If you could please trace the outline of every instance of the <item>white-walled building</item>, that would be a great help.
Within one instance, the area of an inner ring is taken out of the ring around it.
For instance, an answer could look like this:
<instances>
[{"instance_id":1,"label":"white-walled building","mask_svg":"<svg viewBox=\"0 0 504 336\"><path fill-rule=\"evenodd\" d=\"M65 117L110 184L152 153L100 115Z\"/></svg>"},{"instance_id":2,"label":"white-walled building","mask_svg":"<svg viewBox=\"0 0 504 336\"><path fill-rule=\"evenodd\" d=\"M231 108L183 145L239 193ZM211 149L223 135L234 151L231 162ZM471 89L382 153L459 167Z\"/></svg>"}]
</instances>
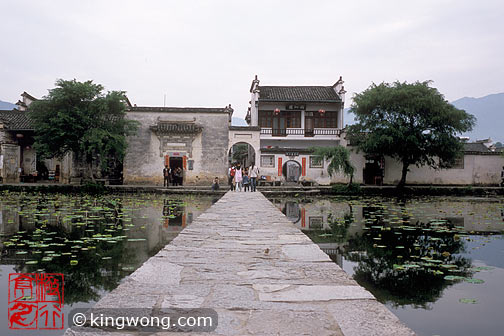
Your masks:
<instances>
[{"instance_id":1,"label":"white-walled building","mask_svg":"<svg viewBox=\"0 0 504 336\"><path fill-rule=\"evenodd\" d=\"M259 127L260 139L260 147L256 153L261 173L273 180L285 182L298 182L304 180L310 180L328 184L330 180L326 172L325 164L311 155L309 148L313 147L336 146L340 144L343 125L343 115L345 96L342 77L335 84L328 86L262 86L256 75L250 89L251 97L250 106L246 119L251 127Z\"/></svg>"}]
</instances>

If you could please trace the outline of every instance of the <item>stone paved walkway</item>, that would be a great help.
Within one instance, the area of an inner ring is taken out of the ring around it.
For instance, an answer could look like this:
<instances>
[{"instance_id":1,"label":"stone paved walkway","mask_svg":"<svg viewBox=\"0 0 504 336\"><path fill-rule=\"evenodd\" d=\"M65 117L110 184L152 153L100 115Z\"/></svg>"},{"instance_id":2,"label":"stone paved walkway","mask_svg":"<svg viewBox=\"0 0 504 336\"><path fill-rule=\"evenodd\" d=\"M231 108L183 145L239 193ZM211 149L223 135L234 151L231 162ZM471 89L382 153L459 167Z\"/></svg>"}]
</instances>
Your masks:
<instances>
[{"instance_id":1,"label":"stone paved walkway","mask_svg":"<svg viewBox=\"0 0 504 336\"><path fill-rule=\"evenodd\" d=\"M215 309L219 315L218 328L213 332L200 335L414 335L412 331L406 327L383 305L353 280L284 216L280 211L259 192L253 193L229 192L178 235L173 241L136 271L114 291L99 301L95 307L134 307L147 309L176 307L187 308L207 307ZM67 330L65 335L96 335L97 329ZM155 335L173 334L188 335L187 333L159 333ZM128 332L120 334L136 335ZM109 334L117 336L117 332Z\"/></svg>"}]
</instances>

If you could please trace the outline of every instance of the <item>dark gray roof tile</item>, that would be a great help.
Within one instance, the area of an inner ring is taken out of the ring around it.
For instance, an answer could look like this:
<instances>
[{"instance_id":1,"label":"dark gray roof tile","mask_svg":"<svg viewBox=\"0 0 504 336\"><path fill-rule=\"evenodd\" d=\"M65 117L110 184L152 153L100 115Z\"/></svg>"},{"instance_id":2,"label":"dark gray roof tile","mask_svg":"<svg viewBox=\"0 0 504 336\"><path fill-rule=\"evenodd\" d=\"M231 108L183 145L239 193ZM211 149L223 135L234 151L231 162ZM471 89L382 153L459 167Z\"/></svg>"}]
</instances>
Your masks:
<instances>
[{"instance_id":1,"label":"dark gray roof tile","mask_svg":"<svg viewBox=\"0 0 504 336\"><path fill-rule=\"evenodd\" d=\"M464 152L482 153L486 153L491 152L491 150L481 143L465 143L463 144Z\"/></svg>"},{"instance_id":2,"label":"dark gray roof tile","mask_svg":"<svg viewBox=\"0 0 504 336\"><path fill-rule=\"evenodd\" d=\"M21 130L33 130L33 126L32 122L29 118L25 112L16 110L0 110L0 119L4 124L5 129L14 131Z\"/></svg>"},{"instance_id":3,"label":"dark gray roof tile","mask_svg":"<svg viewBox=\"0 0 504 336\"><path fill-rule=\"evenodd\" d=\"M212 108L190 107L151 107L143 106L139 107L133 106L135 107L128 108L127 111L136 112L158 112L181 113L232 113L233 109L228 107L224 108Z\"/></svg>"},{"instance_id":4,"label":"dark gray roof tile","mask_svg":"<svg viewBox=\"0 0 504 336\"><path fill-rule=\"evenodd\" d=\"M282 101L305 102L340 102L341 99L331 86L259 86L259 101Z\"/></svg>"}]
</instances>

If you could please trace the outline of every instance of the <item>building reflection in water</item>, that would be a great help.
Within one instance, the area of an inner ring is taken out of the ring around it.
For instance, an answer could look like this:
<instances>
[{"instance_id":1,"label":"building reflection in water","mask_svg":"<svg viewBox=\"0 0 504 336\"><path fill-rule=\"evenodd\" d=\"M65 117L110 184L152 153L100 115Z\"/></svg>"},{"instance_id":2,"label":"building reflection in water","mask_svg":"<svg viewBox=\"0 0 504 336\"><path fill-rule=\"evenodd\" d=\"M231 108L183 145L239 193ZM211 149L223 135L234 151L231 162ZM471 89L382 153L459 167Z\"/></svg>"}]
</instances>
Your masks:
<instances>
[{"instance_id":1,"label":"building reflection in water","mask_svg":"<svg viewBox=\"0 0 504 336\"><path fill-rule=\"evenodd\" d=\"M462 199L438 198L426 198L407 200L407 201L374 197L367 199L343 198L331 199L318 198L304 199L273 199L272 201L288 218L323 250L329 257L381 300L396 305L411 304L424 307L440 298L445 288L452 286L456 282L444 279L445 275L472 276L472 260L462 255L466 250L466 241L460 237L466 234L501 234L504 211L499 201L470 201Z\"/></svg>"}]
</instances>

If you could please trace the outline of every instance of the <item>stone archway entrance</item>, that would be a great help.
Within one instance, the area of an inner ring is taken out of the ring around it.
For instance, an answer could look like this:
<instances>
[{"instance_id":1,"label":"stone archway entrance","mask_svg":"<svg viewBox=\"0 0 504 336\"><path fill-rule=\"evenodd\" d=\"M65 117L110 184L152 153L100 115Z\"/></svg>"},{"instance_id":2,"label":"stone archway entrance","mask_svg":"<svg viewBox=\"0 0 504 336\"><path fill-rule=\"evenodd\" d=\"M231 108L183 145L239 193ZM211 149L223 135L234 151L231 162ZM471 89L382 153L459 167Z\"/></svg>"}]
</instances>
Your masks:
<instances>
[{"instance_id":1,"label":"stone archway entrance","mask_svg":"<svg viewBox=\"0 0 504 336\"><path fill-rule=\"evenodd\" d=\"M289 160L284 163L282 171L286 182L298 182L301 174L301 167L300 163L294 160Z\"/></svg>"},{"instance_id":2,"label":"stone archway entrance","mask_svg":"<svg viewBox=\"0 0 504 336\"><path fill-rule=\"evenodd\" d=\"M254 163L255 165L256 152L252 145L246 142L238 142L233 144L229 150L228 155L228 162L233 164L238 163L243 167L250 167Z\"/></svg>"}]
</instances>

